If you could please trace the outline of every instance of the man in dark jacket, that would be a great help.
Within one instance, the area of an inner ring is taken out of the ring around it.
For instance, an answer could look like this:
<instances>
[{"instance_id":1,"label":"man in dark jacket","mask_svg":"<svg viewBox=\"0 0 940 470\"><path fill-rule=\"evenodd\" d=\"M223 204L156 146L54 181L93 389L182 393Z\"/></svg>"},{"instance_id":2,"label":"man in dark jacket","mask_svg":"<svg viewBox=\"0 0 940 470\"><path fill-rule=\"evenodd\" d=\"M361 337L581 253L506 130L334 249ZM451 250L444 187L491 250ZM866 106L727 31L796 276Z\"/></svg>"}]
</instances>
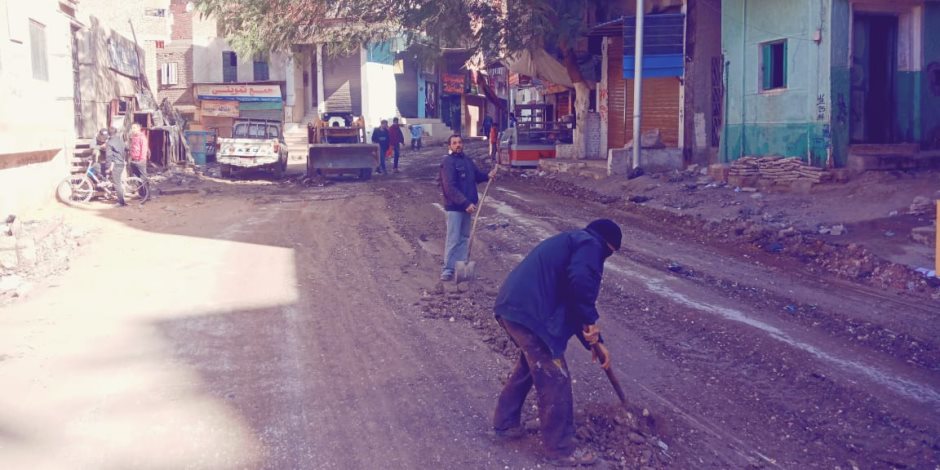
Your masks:
<instances>
[{"instance_id":1,"label":"man in dark jacket","mask_svg":"<svg viewBox=\"0 0 940 470\"><path fill-rule=\"evenodd\" d=\"M390 134L387 120L382 120L380 126L380 127L374 129L371 137L371 141L379 145L380 161L379 166L375 169L376 173L382 174L386 173L386 154L389 150L390 138Z\"/></svg>"},{"instance_id":2,"label":"man in dark jacket","mask_svg":"<svg viewBox=\"0 0 940 470\"><path fill-rule=\"evenodd\" d=\"M124 140L121 136L118 129L112 126L108 130L108 132L99 132L99 136L103 134L107 136L107 141L100 146L106 156L106 159L117 196L117 202L116 207L124 207L126 204L123 183L123 175L126 164L125 153L126 155L126 146Z\"/></svg>"},{"instance_id":3,"label":"man in dark jacket","mask_svg":"<svg viewBox=\"0 0 940 470\"><path fill-rule=\"evenodd\" d=\"M440 181L443 194L447 230L445 242L444 261L440 280L445 281L453 280L455 268L457 261L466 261L468 254L468 241L472 222L471 216L476 210L479 200L477 184L486 181L495 176L498 167L494 167L489 174L481 172L471 159L463 153L462 138L458 135L453 135L448 139L449 153L444 159L440 168Z\"/></svg>"},{"instance_id":4,"label":"man in dark jacket","mask_svg":"<svg viewBox=\"0 0 940 470\"><path fill-rule=\"evenodd\" d=\"M549 238L538 244L509 275L500 289L494 308L497 320L521 351L513 371L499 397L494 417L494 429L497 436L504 438L520 437L525 434L520 422L523 402L534 383L538 399L541 431L547 459L553 464L565 466L591 465L597 457L583 450L576 451L571 382L564 355L569 339L576 334L587 350L596 345L596 358L606 370L610 365L609 354L604 346L596 323L599 317L595 304L598 297L605 260L621 246L622 233L619 226L611 220L600 219L592 222L584 229L565 232Z\"/></svg>"},{"instance_id":5,"label":"man in dark jacket","mask_svg":"<svg viewBox=\"0 0 940 470\"><path fill-rule=\"evenodd\" d=\"M393 124L389 127L390 145L393 155L393 172L398 173L398 169L400 153L400 147L404 142L404 136L399 123L399 119L397 117L393 119Z\"/></svg>"}]
</instances>

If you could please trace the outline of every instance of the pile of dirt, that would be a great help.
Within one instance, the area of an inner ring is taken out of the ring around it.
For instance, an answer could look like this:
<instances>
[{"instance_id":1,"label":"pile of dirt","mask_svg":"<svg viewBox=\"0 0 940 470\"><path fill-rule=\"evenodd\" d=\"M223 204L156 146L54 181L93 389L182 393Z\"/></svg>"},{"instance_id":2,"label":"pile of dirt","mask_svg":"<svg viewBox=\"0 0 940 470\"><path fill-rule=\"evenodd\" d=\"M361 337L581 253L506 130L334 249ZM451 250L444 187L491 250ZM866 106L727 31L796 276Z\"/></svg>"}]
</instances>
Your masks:
<instances>
[{"instance_id":1,"label":"pile of dirt","mask_svg":"<svg viewBox=\"0 0 940 470\"><path fill-rule=\"evenodd\" d=\"M609 463L608 468L644 470L666 468L671 460L668 444L655 435L651 425L654 421L648 410L630 410L614 405L590 405L576 413L576 437L579 443L596 451L601 458Z\"/></svg>"}]
</instances>

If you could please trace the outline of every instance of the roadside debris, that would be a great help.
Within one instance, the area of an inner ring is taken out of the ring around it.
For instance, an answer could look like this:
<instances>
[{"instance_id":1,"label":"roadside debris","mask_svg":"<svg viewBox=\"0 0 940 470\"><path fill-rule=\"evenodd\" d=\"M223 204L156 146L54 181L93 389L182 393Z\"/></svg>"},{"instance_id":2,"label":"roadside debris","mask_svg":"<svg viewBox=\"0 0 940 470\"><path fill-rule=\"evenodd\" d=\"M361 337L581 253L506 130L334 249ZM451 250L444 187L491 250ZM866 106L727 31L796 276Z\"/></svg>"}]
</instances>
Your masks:
<instances>
[{"instance_id":1,"label":"roadside debris","mask_svg":"<svg viewBox=\"0 0 940 470\"><path fill-rule=\"evenodd\" d=\"M80 243L83 233L70 227L59 217L37 220L24 220L11 214L5 219L5 223L0 225L0 304L11 299L24 296L31 288L31 280L45 277L68 268L69 259L73 251Z\"/></svg>"}]
</instances>

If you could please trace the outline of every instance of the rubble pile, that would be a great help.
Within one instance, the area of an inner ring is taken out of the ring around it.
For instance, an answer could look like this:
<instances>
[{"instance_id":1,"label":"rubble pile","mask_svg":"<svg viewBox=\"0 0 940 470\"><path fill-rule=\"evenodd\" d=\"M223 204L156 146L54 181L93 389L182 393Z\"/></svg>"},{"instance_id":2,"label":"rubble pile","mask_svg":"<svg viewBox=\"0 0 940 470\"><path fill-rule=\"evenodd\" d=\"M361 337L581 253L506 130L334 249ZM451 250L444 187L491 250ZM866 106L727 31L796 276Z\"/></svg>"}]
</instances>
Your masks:
<instances>
[{"instance_id":1,"label":"rubble pile","mask_svg":"<svg viewBox=\"0 0 940 470\"><path fill-rule=\"evenodd\" d=\"M628 411L617 405L591 404L576 413L576 439L584 445L590 447L607 463L607 468L648 470L666 468L671 459L668 444L657 437L651 425L653 420L647 409Z\"/></svg>"},{"instance_id":2,"label":"rubble pile","mask_svg":"<svg viewBox=\"0 0 940 470\"><path fill-rule=\"evenodd\" d=\"M771 156L765 157L748 156L737 160L731 165L728 174L729 178L733 178L739 180L735 186L755 186L757 182L762 180L772 184L788 186L797 181L806 181L812 183L819 183L831 181L833 175L820 168L805 164L796 158L776 157Z\"/></svg>"},{"instance_id":3,"label":"rubble pile","mask_svg":"<svg viewBox=\"0 0 940 470\"><path fill-rule=\"evenodd\" d=\"M11 214L0 225L0 303L25 295L30 289L29 279L44 277L68 268L69 257L78 244L82 234L69 226L60 218L54 218L42 220L23 220Z\"/></svg>"}]
</instances>

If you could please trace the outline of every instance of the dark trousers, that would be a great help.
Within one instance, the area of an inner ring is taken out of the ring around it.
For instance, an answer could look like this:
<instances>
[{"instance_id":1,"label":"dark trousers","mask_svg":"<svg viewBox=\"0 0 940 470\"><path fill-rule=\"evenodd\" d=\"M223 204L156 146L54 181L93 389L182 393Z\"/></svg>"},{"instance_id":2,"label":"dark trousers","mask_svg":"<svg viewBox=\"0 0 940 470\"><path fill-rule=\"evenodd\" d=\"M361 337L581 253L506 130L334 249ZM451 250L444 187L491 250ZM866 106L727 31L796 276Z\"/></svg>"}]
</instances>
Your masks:
<instances>
[{"instance_id":1,"label":"dark trousers","mask_svg":"<svg viewBox=\"0 0 940 470\"><path fill-rule=\"evenodd\" d=\"M400 149L400 144L396 144L392 146L393 154L393 169L397 169L399 165Z\"/></svg>"},{"instance_id":2,"label":"dark trousers","mask_svg":"<svg viewBox=\"0 0 940 470\"><path fill-rule=\"evenodd\" d=\"M148 182L147 169L147 161L143 160L141 161L137 161L131 160L129 164L129 172L131 176L135 176L140 178L146 183Z\"/></svg>"},{"instance_id":3,"label":"dark trousers","mask_svg":"<svg viewBox=\"0 0 940 470\"><path fill-rule=\"evenodd\" d=\"M421 149L422 145L421 138L415 138L413 137L411 141L411 148L414 149Z\"/></svg>"},{"instance_id":4,"label":"dark trousers","mask_svg":"<svg viewBox=\"0 0 940 470\"><path fill-rule=\"evenodd\" d=\"M571 455L575 449L575 433L572 391L570 377L565 358L553 359L550 351L545 343L529 330L521 325L498 318L499 324L503 327L521 351L512 373L499 396L494 417L494 430L506 430L520 425L522 408L529 391L534 384L536 391L543 443L546 453L551 457L563 457Z\"/></svg>"},{"instance_id":5,"label":"dark trousers","mask_svg":"<svg viewBox=\"0 0 940 470\"><path fill-rule=\"evenodd\" d=\"M111 176L115 191L116 191L118 204L122 205L126 205L123 182L123 175L125 167L125 164L114 164Z\"/></svg>"},{"instance_id":6,"label":"dark trousers","mask_svg":"<svg viewBox=\"0 0 940 470\"><path fill-rule=\"evenodd\" d=\"M382 173L386 172L386 154L388 150L388 146L384 146L380 145L380 163L378 168L376 169L378 173Z\"/></svg>"}]
</instances>

